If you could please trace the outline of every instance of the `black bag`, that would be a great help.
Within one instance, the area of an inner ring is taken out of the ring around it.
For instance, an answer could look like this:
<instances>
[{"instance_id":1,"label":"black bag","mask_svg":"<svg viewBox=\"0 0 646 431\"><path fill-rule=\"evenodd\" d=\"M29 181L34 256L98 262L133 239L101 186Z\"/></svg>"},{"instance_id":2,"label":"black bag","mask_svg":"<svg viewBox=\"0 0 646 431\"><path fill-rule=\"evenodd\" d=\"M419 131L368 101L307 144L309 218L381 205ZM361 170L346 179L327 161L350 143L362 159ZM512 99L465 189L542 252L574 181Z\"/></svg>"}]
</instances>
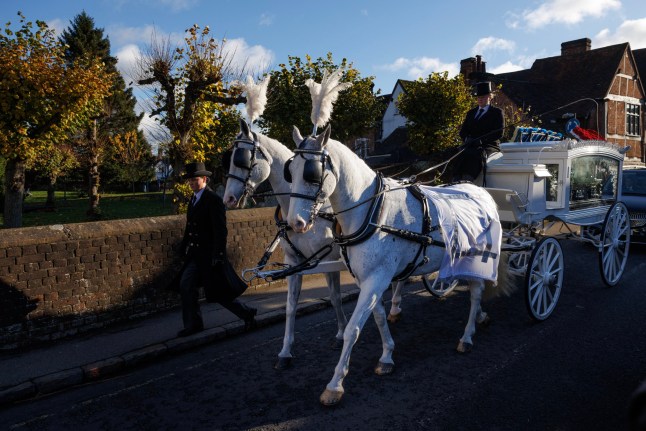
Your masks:
<instances>
[{"instance_id":1,"label":"black bag","mask_svg":"<svg viewBox=\"0 0 646 431\"><path fill-rule=\"evenodd\" d=\"M204 285L205 298L207 302L230 302L237 298L245 292L248 286L237 274L235 270L229 261L225 258L224 262L218 264L213 267L212 282Z\"/></svg>"}]
</instances>

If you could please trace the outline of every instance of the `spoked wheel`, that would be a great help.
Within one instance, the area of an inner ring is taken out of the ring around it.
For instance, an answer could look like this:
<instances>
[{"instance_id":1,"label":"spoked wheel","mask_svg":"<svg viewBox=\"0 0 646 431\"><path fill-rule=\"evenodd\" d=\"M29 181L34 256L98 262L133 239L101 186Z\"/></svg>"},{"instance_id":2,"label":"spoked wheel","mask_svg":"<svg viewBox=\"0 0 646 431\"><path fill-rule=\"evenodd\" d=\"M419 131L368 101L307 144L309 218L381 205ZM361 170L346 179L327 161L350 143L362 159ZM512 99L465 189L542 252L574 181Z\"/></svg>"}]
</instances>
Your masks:
<instances>
[{"instance_id":1,"label":"spoked wheel","mask_svg":"<svg viewBox=\"0 0 646 431\"><path fill-rule=\"evenodd\" d=\"M528 265L525 277L525 302L529 313L532 318L538 321L544 321L550 316L556 306L561 292L564 273L564 262L562 250L560 243L555 239L550 237L546 237L538 242L531 255Z\"/></svg>"},{"instance_id":2,"label":"spoked wheel","mask_svg":"<svg viewBox=\"0 0 646 431\"><path fill-rule=\"evenodd\" d=\"M599 265L603 281L608 286L615 286L619 281L623 274L628 257L630 241L631 228L629 214L626 206L621 202L616 202L610 209L606 215L600 238L599 259Z\"/></svg>"},{"instance_id":3,"label":"spoked wheel","mask_svg":"<svg viewBox=\"0 0 646 431\"><path fill-rule=\"evenodd\" d=\"M422 281L426 290L434 296L440 298L445 296L452 291L453 291L458 284L458 280L454 280L454 281L450 283L442 282L438 281L438 278L431 279L431 274L426 274L422 276Z\"/></svg>"}]
</instances>

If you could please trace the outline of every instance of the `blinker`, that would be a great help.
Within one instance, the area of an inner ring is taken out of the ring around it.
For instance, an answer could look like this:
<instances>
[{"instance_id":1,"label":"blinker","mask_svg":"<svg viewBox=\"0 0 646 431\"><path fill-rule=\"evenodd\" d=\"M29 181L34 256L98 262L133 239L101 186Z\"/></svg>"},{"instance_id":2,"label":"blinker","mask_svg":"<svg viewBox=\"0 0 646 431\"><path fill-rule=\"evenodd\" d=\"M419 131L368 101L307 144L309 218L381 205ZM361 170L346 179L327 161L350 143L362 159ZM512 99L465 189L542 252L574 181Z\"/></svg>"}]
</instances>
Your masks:
<instances>
[{"instance_id":1,"label":"blinker","mask_svg":"<svg viewBox=\"0 0 646 431\"><path fill-rule=\"evenodd\" d=\"M251 160L252 156L250 149L240 148L236 148L233 154L233 162L236 167L243 169L251 170L252 166Z\"/></svg>"},{"instance_id":2,"label":"blinker","mask_svg":"<svg viewBox=\"0 0 646 431\"><path fill-rule=\"evenodd\" d=\"M303 177L304 181L317 184L321 184L323 172L322 167L322 162L318 160L307 159L305 163L303 171Z\"/></svg>"},{"instance_id":3,"label":"blinker","mask_svg":"<svg viewBox=\"0 0 646 431\"><path fill-rule=\"evenodd\" d=\"M303 170L303 180L308 183L321 184L323 175L323 161L316 159L306 159ZM293 156L285 163L284 168L284 178L288 183L292 183L292 178L290 170L291 163L293 160Z\"/></svg>"},{"instance_id":4,"label":"blinker","mask_svg":"<svg viewBox=\"0 0 646 431\"><path fill-rule=\"evenodd\" d=\"M285 181L291 184L292 182L292 178L291 173L289 169L294 157L292 157L286 161L284 165L284 169L283 173Z\"/></svg>"}]
</instances>

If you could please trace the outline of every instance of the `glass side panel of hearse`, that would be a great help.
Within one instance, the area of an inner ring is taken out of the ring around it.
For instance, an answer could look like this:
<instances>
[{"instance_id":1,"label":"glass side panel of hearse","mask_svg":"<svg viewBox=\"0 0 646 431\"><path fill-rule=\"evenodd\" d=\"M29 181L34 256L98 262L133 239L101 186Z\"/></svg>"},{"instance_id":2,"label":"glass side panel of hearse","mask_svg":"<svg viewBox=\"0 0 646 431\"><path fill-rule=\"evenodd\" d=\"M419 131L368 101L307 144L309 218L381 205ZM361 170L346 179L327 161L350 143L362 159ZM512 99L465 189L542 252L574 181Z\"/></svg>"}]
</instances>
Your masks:
<instances>
[{"instance_id":1,"label":"glass side panel of hearse","mask_svg":"<svg viewBox=\"0 0 646 431\"><path fill-rule=\"evenodd\" d=\"M615 159L601 155L586 155L571 159L570 168L570 188L569 193L570 209L578 209L585 208L601 204L609 204L617 199L620 162Z\"/></svg>"}]
</instances>

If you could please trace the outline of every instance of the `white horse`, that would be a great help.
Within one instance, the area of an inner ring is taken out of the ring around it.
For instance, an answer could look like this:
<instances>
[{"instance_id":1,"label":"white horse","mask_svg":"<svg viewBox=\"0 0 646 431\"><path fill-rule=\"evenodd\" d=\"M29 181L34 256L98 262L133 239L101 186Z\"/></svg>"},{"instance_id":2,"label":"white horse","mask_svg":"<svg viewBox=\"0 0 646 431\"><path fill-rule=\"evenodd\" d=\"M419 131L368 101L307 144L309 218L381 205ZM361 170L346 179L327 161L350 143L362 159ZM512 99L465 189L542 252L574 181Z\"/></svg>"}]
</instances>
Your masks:
<instances>
[{"instance_id":1,"label":"white horse","mask_svg":"<svg viewBox=\"0 0 646 431\"><path fill-rule=\"evenodd\" d=\"M240 120L240 132L235 141L224 196L224 202L230 209L244 204L244 200L253 194L258 185L267 179L270 183L284 216L289 205L289 195L292 185L284 179L284 164L295 155L292 151L281 143L260 133L252 132L246 122ZM307 258L328 245L333 245L333 249L324 261L333 261L341 259L339 247L333 243L332 222L322 218L315 228L310 230L305 234L295 234L291 230L287 232L288 240L294 245L281 241L287 265L294 266L300 264ZM284 370L291 365L296 312L302 284L302 275L297 273L287 277L288 289L286 307L286 324L282 348L278 355L278 360L275 365L276 369ZM343 333L348 321L342 309L339 272L326 272L325 276L329 290L331 304L336 314L338 329L335 339L334 346L339 349L343 344ZM394 322L398 320L401 312L401 290L404 283L402 282L394 286L389 319ZM330 210L329 202L321 207L322 212Z\"/></svg>"},{"instance_id":2,"label":"white horse","mask_svg":"<svg viewBox=\"0 0 646 431\"><path fill-rule=\"evenodd\" d=\"M344 392L343 381L348 372L351 351L370 313L374 313L382 338L382 354L375 370L378 374L389 373L394 370L393 353L394 343L388 329L381 297L392 279L409 275L427 274L440 269L441 262L449 256L445 248L434 246L445 241L441 231L447 226L438 226L438 210L433 202L428 201L427 218L423 210L423 200L418 199L409 188L389 179L383 180L346 146L330 138L330 126L316 137L303 138L296 127L292 136L298 147L295 151L296 155L289 167L292 178L292 183L288 222L296 232L305 233L315 228L317 220L313 216L324 201L329 198L343 234L338 242L346 244L349 264L360 288L360 293L353 313L344 333L344 346L333 377L320 397L321 404L334 405L340 401ZM471 302L468 323L458 345L459 353L471 350L476 322L483 323L488 319L480 304L485 283L483 278L473 273L460 272L448 275L468 279ZM494 261L489 260L487 284L494 288L500 247L501 231L495 204L485 189L469 184L461 184L451 187L476 197L477 207L481 204L493 209L493 216L489 219L493 234L494 249L484 251L487 256L494 257ZM473 259L487 260L484 255ZM470 256L478 255L473 250Z\"/></svg>"}]
</instances>

